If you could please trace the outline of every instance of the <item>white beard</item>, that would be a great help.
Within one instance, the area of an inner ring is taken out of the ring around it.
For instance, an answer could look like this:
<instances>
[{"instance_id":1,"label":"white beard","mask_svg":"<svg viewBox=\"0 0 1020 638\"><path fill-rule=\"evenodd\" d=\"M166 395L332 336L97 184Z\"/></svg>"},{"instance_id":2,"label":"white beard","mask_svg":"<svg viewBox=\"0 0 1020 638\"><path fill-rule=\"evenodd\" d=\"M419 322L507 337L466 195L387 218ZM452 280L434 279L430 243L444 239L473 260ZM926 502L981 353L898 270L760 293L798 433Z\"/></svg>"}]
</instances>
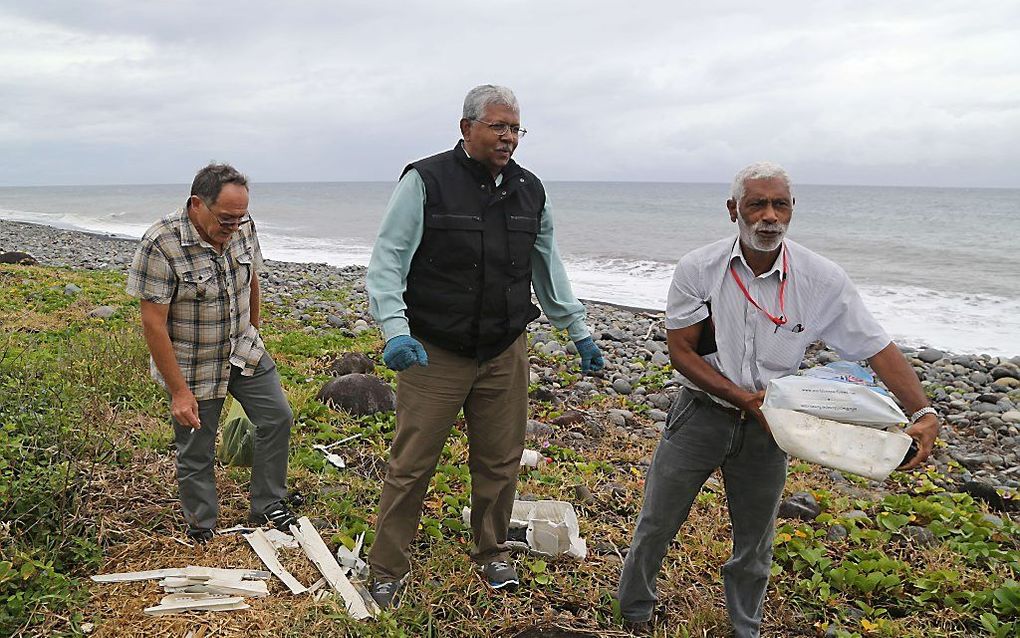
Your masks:
<instances>
[{"instance_id":1,"label":"white beard","mask_svg":"<svg viewBox=\"0 0 1020 638\"><path fill-rule=\"evenodd\" d=\"M788 224L777 223L771 224L760 221L751 225L747 224L741 216L737 214L737 220L740 238L743 243L754 250L760 252L770 252L776 250L781 244L784 238L788 228ZM761 237L756 233L760 230L778 230L780 234L772 240L767 240Z\"/></svg>"}]
</instances>

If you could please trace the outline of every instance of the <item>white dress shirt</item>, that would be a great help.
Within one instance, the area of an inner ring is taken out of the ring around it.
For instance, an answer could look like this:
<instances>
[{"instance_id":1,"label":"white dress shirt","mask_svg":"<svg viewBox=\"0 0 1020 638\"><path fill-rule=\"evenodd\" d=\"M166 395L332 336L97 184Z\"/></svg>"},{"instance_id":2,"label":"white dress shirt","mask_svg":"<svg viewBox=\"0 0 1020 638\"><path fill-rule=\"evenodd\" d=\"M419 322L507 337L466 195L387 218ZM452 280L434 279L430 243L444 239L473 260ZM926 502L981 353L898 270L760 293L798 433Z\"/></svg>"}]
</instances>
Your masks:
<instances>
[{"instance_id":1,"label":"white dress shirt","mask_svg":"<svg viewBox=\"0 0 1020 638\"><path fill-rule=\"evenodd\" d=\"M763 390L769 380L792 374L798 370L806 349L813 341L822 340L845 360L856 361L870 358L889 344L891 340L865 307L855 287L842 268L829 260L788 239L784 240L782 250L770 269L756 277L744 259L738 239L732 238L715 242L684 255L677 264L667 298L666 329L685 328L710 316L706 302L710 302L718 351L703 358L732 383L752 392ZM784 315L788 321L779 327L762 312L748 301L730 273L731 263L755 302L774 316ZM784 252L787 260L785 302L781 311L778 297Z\"/></svg>"}]
</instances>

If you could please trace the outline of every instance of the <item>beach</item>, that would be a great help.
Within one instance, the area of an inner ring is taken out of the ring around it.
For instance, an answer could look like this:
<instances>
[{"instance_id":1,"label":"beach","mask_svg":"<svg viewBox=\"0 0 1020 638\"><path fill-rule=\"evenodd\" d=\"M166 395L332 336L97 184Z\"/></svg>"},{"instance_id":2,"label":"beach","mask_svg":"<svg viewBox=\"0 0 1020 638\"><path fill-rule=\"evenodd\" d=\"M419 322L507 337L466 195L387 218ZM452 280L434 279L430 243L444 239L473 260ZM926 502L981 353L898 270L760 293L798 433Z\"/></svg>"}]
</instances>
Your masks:
<instances>
[{"instance_id":1,"label":"beach","mask_svg":"<svg viewBox=\"0 0 1020 638\"><path fill-rule=\"evenodd\" d=\"M981 354L944 352L932 349L902 348L913 366L943 422L941 438L945 445L937 448L932 459L937 471L963 484L975 480L1012 493L1020 489L1020 467L1017 455L1020 443L1020 357L1004 358ZM654 439L665 420L671 397L680 387L679 373L669 371L662 313L588 301L588 321L608 363L605 371L563 387L557 368L532 364L531 379L541 397L558 405L569 405L594 393L623 397L639 410L621 409L601 415L606 423L628 428L633 436ZM364 266L335 267L330 265L267 260L262 280L263 302L275 307L294 306L288 312L309 331L341 330L352 334L374 328L364 291ZM42 264L75 268L126 270L137 242L113 236L64 230L36 224L0 220L0 250L29 252ZM549 355L568 354L574 344L557 335L544 316L529 326L531 349ZM816 344L808 351L802 368L837 361L837 354ZM335 290L346 287L354 292L347 303L316 298L315 291ZM647 391L647 378L665 372L670 376L659 391ZM298 291L311 291L293 304L287 303ZM583 441L585 434L576 431L570 435L575 444Z\"/></svg>"}]
</instances>

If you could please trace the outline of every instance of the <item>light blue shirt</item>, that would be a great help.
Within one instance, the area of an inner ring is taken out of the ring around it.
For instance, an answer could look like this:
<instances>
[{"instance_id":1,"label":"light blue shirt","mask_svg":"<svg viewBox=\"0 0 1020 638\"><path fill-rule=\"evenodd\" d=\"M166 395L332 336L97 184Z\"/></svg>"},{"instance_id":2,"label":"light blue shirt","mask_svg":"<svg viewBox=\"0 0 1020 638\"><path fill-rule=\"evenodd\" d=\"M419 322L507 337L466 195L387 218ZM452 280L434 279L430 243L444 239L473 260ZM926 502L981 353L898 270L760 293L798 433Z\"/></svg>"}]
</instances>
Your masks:
<instances>
[{"instance_id":1,"label":"light blue shirt","mask_svg":"<svg viewBox=\"0 0 1020 638\"><path fill-rule=\"evenodd\" d=\"M424 224L425 185L417 171L412 169L402 177L391 197L372 254L366 278L370 312L382 328L386 341L396 336L410 334L403 297L412 259L422 239ZM567 330L571 339L575 341L588 337L590 333L585 323L585 308L574 295L554 240L553 223L548 197L541 215L541 224L531 255L533 289L544 312L555 327Z\"/></svg>"}]
</instances>

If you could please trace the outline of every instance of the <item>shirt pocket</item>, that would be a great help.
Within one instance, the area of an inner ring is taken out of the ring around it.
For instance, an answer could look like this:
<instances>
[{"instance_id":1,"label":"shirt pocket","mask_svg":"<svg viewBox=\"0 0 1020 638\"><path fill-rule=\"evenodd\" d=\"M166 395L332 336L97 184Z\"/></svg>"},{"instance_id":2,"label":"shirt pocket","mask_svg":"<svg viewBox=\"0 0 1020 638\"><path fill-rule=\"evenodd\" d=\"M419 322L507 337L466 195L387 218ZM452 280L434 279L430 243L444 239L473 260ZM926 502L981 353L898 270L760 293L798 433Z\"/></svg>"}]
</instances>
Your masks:
<instances>
[{"instance_id":1,"label":"shirt pocket","mask_svg":"<svg viewBox=\"0 0 1020 638\"><path fill-rule=\"evenodd\" d=\"M212 268L200 268L193 270L181 272L175 301L203 301L215 296L213 290L214 282L214 273Z\"/></svg>"},{"instance_id":2,"label":"shirt pocket","mask_svg":"<svg viewBox=\"0 0 1020 638\"><path fill-rule=\"evenodd\" d=\"M792 323L788 323L778 329L763 330L756 341L759 365L770 370L780 372L793 372L799 368L811 339L811 335L805 331L799 332L792 332L788 327Z\"/></svg>"},{"instance_id":3,"label":"shirt pocket","mask_svg":"<svg viewBox=\"0 0 1020 638\"><path fill-rule=\"evenodd\" d=\"M247 253L242 253L236 256L236 266L237 270L235 278L238 290L243 290L251 285L253 273L253 259L251 254Z\"/></svg>"}]
</instances>

